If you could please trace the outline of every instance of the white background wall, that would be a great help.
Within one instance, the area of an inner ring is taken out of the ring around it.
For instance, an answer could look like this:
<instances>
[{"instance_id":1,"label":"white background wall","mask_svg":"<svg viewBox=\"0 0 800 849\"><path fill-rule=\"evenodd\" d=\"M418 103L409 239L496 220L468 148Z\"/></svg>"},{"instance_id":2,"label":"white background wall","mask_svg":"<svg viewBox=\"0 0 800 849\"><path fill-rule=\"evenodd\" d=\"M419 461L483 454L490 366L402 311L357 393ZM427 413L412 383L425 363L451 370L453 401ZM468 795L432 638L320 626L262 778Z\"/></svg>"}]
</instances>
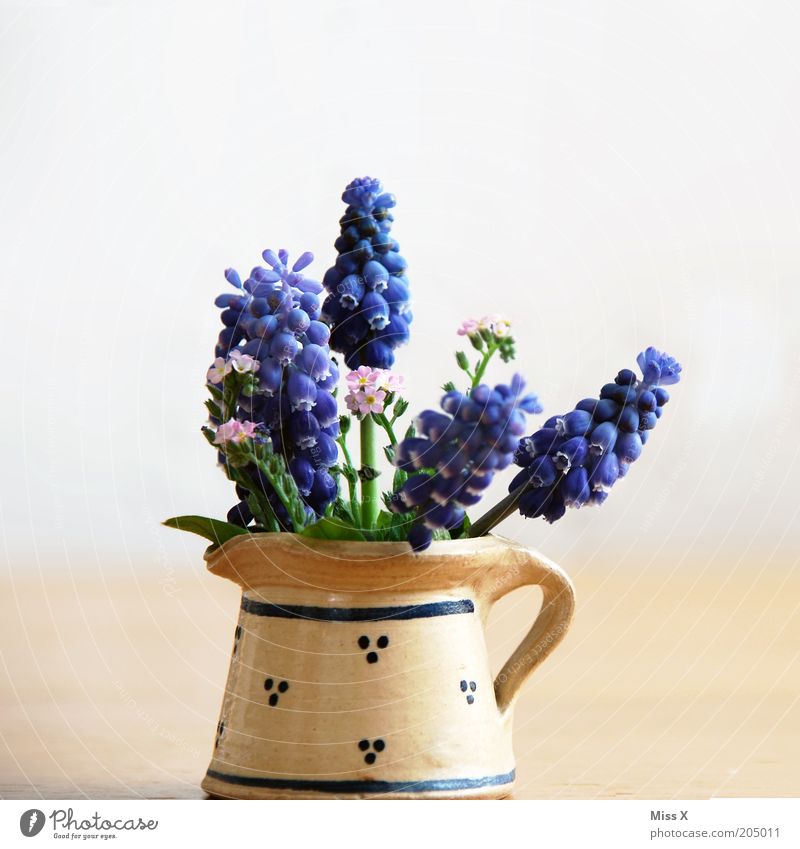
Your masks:
<instances>
[{"instance_id":1,"label":"white background wall","mask_svg":"<svg viewBox=\"0 0 800 849\"><path fill-rule=\"evenodd\" d=\"M202 437L204 379L219 321L211 300L225 287L221 271L230 264L247 271L266 246L315 251L320 276L333 259L342 188L354 175L377 174L398 197L395 231L409 265L416 310L412 343L397 360L411 383L412 410L436 403L440 383L454 375L455 329L462 318L496 310L514 317L522 369L552 414L595 392L648 343L665 348L684 363L685 376L642 457L602 509L574 511L554 527L513 518L503 530L537 545L572 570L622 560L644 566L691 561L749 568L774 557L789 564L798 552L798 329L800 141L798 122L800 10L785 2L409 2L390 4L357 0L331 3L126 4L3 4L0 14L0 210L5 401L2 419L2 534L10 568L197 569L203 542L159 527L162 517L189 512L223 515L232 494Z\"/></svg>"}]
</instances>

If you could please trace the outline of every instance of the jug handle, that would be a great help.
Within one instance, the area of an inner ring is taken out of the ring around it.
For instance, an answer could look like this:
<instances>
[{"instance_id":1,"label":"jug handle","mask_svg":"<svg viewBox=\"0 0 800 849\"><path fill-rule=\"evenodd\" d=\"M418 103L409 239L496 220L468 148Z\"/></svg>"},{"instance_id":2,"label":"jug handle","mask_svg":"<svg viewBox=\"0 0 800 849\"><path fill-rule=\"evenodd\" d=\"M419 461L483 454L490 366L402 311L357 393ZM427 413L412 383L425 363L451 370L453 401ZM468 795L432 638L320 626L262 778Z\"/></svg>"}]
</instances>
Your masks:
<instances>
[{"instance_id":1,"label":"jug handle","mask_svg":"<svg viewBox=\"0 0 800 849\"><path fill-rule=\"evenodd\" d=\"M569 626L574 608L574 588L569 578L557 565L541 555L524 547L514 545L509 551L509 556L493 569L492 602L520 587L534 585L541 587L543 595L541 607L531 628L497 675L494 686L498 709L502 717L509 715L522 686L535 670L562 640Z\"/></svg>"}]
</instances>

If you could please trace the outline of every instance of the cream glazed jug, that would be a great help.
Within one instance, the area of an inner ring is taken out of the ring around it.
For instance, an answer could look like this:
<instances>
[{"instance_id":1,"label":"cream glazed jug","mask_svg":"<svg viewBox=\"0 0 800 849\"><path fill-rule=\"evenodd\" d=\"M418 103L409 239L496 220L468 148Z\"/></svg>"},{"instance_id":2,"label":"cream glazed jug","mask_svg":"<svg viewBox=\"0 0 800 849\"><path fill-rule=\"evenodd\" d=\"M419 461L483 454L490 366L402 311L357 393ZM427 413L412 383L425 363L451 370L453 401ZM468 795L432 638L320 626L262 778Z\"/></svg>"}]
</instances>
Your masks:
<instances>
[{"instance_id":1,"label":"cream glazed jug","mask_svg":"<svg viewBox=\"0 0 800 849\"><path fill-rule=\"evenodd\" d=\"M292 534L241 535L206 553L209 571L242 587L242 601L212 759L202 786L212 796L236 798L492 798L510 794L516 774L511 739L513 708L520 687L566 634L575 604L572 583L555 564L522 546L498 537L436 542L417 555L406 544L315 540ZM483 631L491 605L506 593L528 584L541 586L544 600L527 635L493 681Z\"/></svg>"}]
</instances>

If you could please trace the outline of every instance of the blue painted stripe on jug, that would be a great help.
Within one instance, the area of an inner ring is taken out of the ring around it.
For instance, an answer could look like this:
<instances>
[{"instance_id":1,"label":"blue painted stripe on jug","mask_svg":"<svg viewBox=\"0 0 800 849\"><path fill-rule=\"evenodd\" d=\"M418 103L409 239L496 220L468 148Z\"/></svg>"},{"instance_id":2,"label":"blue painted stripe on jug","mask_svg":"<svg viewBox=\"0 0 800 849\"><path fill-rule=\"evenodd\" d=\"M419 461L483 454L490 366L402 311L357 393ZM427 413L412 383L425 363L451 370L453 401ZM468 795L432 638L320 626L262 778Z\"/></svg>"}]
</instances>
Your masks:
<instances>
[{"instance_id":1,"label":"blue painted stripe on jug","mask_svg":"<svg viewBox=\"0 0 800 849\"><path fill-rule=\"evenodd\" d=\"M244 597L242 601L242 608L245 612L260 616L283 618L298 618L323 621L374 622L386 620L405 620L470 613L474 613L474 603L469 599L402 606L358 608L323 607L300 605L280 605L258 601Z\"/></svg>"},{"instance_id":2,"label":"blue painted stripe on jug","mask_svg":"<svg viewBox=\"0 0 800 849\"><path fill-rule=\"evenodd\" d=\"M208 777L236 785L291 790L307 790L328 793L376 793L406 792L413 793L440 791L456 791L511 784L515 777L515 769L505 774L472 778L406 781L354 780L318 780L270 778L253 776L231 775L208 769Z\"/></svg>"}]
</instances>

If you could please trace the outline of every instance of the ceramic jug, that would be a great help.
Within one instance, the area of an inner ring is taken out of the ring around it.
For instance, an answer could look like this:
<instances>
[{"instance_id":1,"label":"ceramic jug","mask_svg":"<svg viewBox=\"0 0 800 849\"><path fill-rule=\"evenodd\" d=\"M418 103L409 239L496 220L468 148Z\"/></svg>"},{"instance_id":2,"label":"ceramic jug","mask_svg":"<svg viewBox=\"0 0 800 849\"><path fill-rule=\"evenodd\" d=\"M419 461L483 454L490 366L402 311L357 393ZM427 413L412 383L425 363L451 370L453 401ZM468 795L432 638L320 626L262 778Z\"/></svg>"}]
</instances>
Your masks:
<instances>
[{"instance_id":1,"label":"ceramic jug","mask_svg":"<svg viewBox=\"0 0 800 849\"><path fill-rule=\"evenodd\" d=\"M574 606L573 584L557 566L523 546L498 537L434 542L427 551L415 555L406 544L317 540L286 534L240 535L206 554L209 571L240 584L243 595L212 759L202 786L210 795L237 798L456 798L501 797L511 792L515 774L511 737L513 707L521 685L564 637ZM494 680L491 675L483 630L493 601L523 585L540 585L544 600L530 630Z\"/></svg>"}]
</instances>

